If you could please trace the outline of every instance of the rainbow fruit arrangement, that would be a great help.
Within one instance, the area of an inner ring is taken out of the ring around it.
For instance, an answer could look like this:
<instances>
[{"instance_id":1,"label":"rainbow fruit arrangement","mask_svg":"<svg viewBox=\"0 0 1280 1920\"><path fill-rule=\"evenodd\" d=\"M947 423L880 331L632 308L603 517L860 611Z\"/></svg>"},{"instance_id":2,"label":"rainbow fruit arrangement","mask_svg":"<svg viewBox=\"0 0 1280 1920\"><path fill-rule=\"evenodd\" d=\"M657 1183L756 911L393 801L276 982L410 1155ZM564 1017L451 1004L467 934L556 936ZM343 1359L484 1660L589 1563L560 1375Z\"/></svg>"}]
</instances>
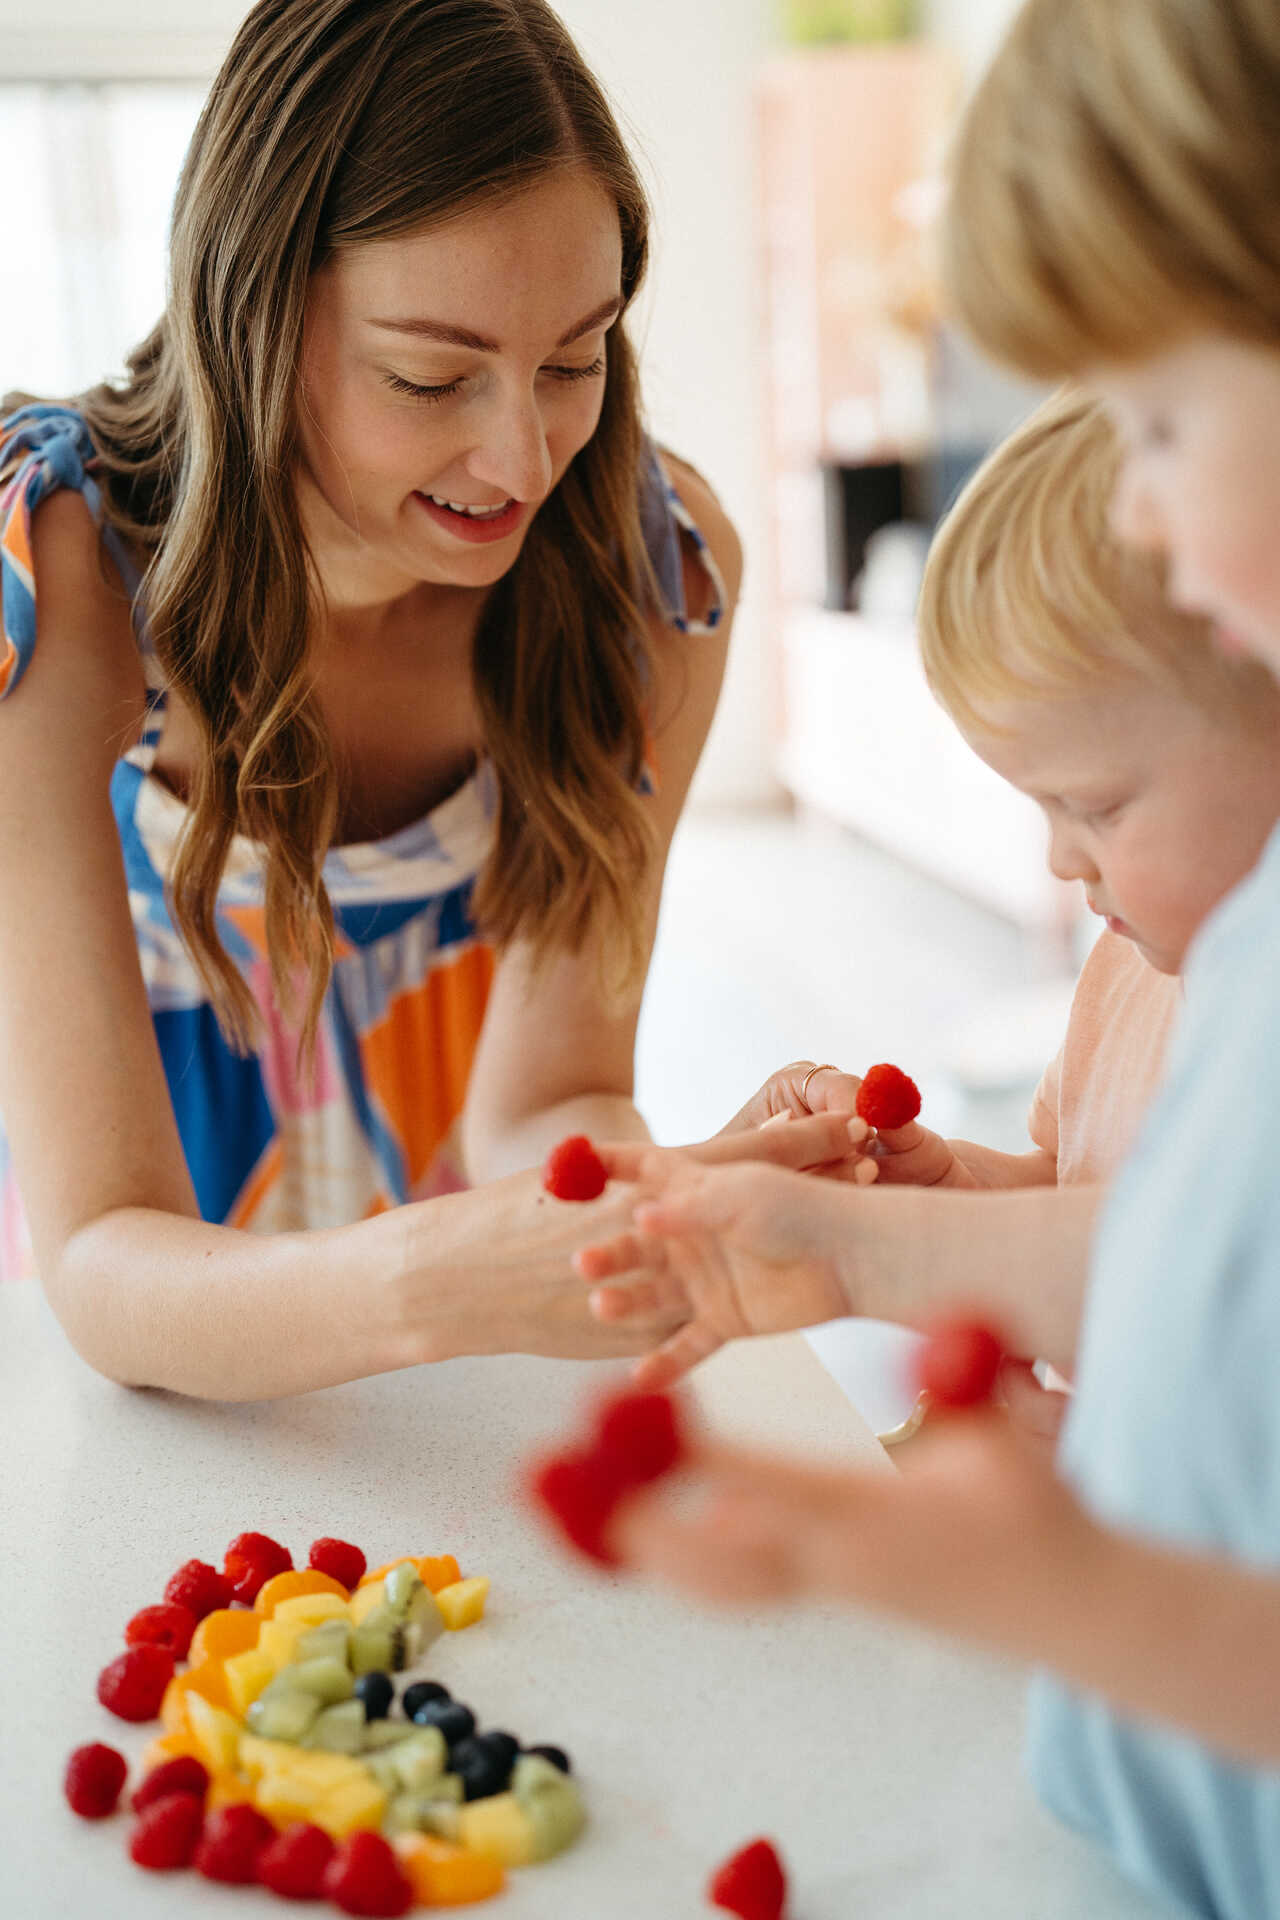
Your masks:
<instances>
[{"instance_id":1,"label":"rainbow fruit arrangement","mask_svg":"<svg viewBox=\"0 0 1280 1920\"><path fill-rule=\"evenodd\" d=\"M143 1754L144 1777L130 1799L137 1818L128 1847L134 1862L155 1871L192 1867L214 1881L265 1886L289 1899L330 1899L352 1915L400 1915L416 1903L440 1907L481 1901L502 1889L506 1869L545 1860L572 1843L585 1823L582 1802L565 1754L556 1747L523 1748L509 1732L478 1730L474 1714L435 1680L411 1681L397 1700L395 1675L417 1665L438 1637L482 1618L489 1581L463 1577L453 1556L407 1556L367 1573L361 1550L330 1538L313 1543L307 1567L294 1569L289 1552L264 1535L249 1533L232 1542L221 1569L190 1560L168 1582L163 1603L143 1608L125 1628L126 1650L99 1674L98 1699L120 1718L138 1722L159 1718L164 1729ZM126 1762L112 1747L96 1744L77 1749L68 1762L63 1789L74 1811L90 1819L113 1813L126 1780Z\"/></svg>"}]
</instances>

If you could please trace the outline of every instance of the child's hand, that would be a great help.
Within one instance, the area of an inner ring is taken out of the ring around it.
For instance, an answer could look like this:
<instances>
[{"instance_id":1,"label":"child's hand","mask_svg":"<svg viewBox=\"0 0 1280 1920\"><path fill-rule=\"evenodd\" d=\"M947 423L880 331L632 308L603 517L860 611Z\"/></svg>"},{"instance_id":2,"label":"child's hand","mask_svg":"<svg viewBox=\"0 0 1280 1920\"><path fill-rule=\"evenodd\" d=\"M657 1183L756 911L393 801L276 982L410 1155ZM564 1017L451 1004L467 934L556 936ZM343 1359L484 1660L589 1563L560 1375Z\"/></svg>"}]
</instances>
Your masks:
<instances>
[{"instance_id":1,"label":"child's hand","mask_svg":"<svg viewBox=\"0 0 1280 1920\"><path fill-rule=\"evenodd\" d=\"M880 1130L870 1151L881 1184L905 1184L923 1187L973 1187L978 1183L944 1138L913 1121L900 1128Z\"/></svg>"},{"instance_id":2,"label":"child's hand","mask_svg":"<svg viewBox=\"0 0 1280 1920\"><path fill-rule=\"evenodd\" d=\"M964 1415L936 1437L930 1456L907 1475L847 1472L695 1443L689 1467L698 1476L702 1498L676 1512L663 1492L641 1495L619 1516L612 1539L625 1560L704 1600L728 1605L815 1598L855 1601L1018 1654L1035 1650L1026 1642L1041 1598L1053 1608L1088 1565L1093 1526L1040 1450L1023 1444L1000 1413Z\"/></svg>"},{"instance_id":3,"label":"child's hand","mask_svg":"<svg viewBox=\"0 0 1280 1920\"><path fill-rule=\"evenodd\" d=\"M682 1154L640 1145L600 1149L610 1176L637 1182L636 1230L582 1249L573 1260L578 1273L594 1284L590 1310L603 1322L622 1322L681 1300L688 1321L635 1367L636 1384L647 1390L667 1386L730 1339L815 1325L850 1311L838 1270L838 1253L848 1225L830 1204L841 1199L835 1189L774 1166L754 1164L707 1167ZM798 1134L807 1121L759 1133Z\"/></svg>"}]
</instances>

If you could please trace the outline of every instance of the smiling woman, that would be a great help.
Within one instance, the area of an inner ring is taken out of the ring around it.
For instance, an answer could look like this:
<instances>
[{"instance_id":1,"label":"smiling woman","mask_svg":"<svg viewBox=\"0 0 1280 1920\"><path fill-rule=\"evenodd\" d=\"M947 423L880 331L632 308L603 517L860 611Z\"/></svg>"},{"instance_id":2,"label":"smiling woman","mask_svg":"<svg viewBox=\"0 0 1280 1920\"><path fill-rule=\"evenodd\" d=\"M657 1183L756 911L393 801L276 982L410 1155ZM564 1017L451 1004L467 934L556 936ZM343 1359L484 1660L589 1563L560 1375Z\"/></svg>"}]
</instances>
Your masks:
<instances>
[{"instance_id":1,"label":"smiling woman","mask_svg":"<svg viewBox=\"0 0 1280 1920\"><path fill-rule=\"evenodd\" d=\"M623 1337L594 1321L566 1256L581 1235L527 1172L562 1133L644 1137L631 1097L634 1033L668 845L715 706L739 568L737 542L707 486L645 439L625 315L646 267L645 200L605 100L554 13L535 0L259 0L237 37L197 126L174 208L169 306L118 385L18 411L0 429L0 902L0 1106L5 1124L0 1248L11 1271L27 1237L56 1312L85 1358L115 1379L234 1399L284 1393L454 1353L507 1349L587 1355L639 1350L670 1327L667 1311ZM744 1150L805 1163L848 1150L837 1118L754 1133L784 1087L744 1108Z\"/></svg>"}]
</instances>

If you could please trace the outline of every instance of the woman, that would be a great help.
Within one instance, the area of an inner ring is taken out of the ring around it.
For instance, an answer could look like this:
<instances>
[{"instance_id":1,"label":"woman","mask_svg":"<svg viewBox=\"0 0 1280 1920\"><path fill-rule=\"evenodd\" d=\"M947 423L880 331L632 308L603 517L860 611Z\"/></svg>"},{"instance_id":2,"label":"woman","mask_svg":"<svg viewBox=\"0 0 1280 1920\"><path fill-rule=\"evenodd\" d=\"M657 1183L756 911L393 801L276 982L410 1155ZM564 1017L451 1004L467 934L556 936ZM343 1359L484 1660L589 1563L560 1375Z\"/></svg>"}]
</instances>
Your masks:
<instances>
[{"instance_id":1,"label":"woman","mask_svg":"<svg viewBox=\"0 0 1280 1920\"><path fill-rule=\"evenodd\" d=\"M456 1188L532 1166L563 1133L644 1138L630 1095L634 1033L666 852L716 701L740 561L735 537L704 483L645 443L623 317L645 270L645 201L606 104L555 15L534 0L262 0L243 25L201 116L175 203L169 308L118 388L100 386L71 408L27 407L2 428L4 649L0 656L0 1099L12 1161L5 1203L9 1266L26 1234L56 1313L83 1357L111 1378L223 1398L267 1397L461 1352L509 1349L585 1355L639 1350L671 1326L668 1314L620 1338L593 1323L565 1255L580 1236L527 1172L476 1192ZM787 1127L767 1136L796 1163L811 1152ZM790 1102L789 1081L752 1110Z\"/></svg>"}]
</instances>

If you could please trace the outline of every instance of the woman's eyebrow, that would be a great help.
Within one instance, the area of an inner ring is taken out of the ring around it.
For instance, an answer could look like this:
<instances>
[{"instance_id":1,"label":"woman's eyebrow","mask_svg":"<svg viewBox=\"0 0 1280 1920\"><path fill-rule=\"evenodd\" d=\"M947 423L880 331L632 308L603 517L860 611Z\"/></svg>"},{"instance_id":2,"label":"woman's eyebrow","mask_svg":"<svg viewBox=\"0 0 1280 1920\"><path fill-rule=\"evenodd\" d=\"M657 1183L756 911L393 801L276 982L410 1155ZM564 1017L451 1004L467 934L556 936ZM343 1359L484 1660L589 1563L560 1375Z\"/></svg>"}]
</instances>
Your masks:
<instances>
[{"instance_id":1,"label":"woman's eyebrow","mask_svg":"<svg viewBox=\"0 0 1280 1920\"><path fill-rule=\"evenodd\" d=\"M473 351L495 353L501 351L499 343L488 337L449 323L422 317L371 319L368 324L381 329L409 334L441 343L461 346ZM571 328L557 341L555 350L563 349L614 319L623 306L622 297L618 295L603 303Z\"/></svg>"}]
</instances>

